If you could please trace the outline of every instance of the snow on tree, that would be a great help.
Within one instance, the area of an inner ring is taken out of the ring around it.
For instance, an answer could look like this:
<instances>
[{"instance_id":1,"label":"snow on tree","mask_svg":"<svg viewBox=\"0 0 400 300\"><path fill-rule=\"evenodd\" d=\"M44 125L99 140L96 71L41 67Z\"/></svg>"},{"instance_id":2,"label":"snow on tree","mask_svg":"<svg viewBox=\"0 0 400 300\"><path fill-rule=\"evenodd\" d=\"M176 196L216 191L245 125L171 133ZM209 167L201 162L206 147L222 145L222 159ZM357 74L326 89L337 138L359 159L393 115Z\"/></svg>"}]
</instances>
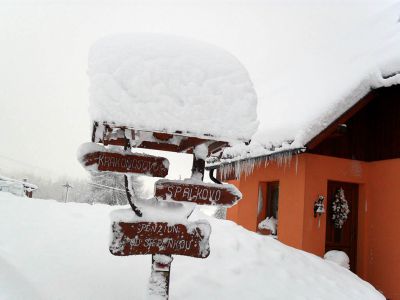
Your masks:
<instances>
[{"instance_id":1,"label":"snow on tree","mask_svg":"<svg viewBox=\"0 0 400 300\"><path fill-rule=\"evenodd\" d=\"M91 203L101 203L111 205L125 205L128 203L126 193L124 179L124 174L112 173L97 173L93 172L91 175L92 184L92 188ZM140 179L138 175L127 175L131 177L130 178L131 189L134 193L133 197L140 198L143 192L143 183Z\"/></svg>"},{"instance_id":2,"label":"snow on tree","mask_svg":"<svg viewBox=\"0 0 400 300\"><path fill-rule=\"evenodd\" d=\"M218 206L215 211L214 213L214 217L218 219L226 219L227 209L226 207L222 206Z\"/></svg>"}]
</instances>

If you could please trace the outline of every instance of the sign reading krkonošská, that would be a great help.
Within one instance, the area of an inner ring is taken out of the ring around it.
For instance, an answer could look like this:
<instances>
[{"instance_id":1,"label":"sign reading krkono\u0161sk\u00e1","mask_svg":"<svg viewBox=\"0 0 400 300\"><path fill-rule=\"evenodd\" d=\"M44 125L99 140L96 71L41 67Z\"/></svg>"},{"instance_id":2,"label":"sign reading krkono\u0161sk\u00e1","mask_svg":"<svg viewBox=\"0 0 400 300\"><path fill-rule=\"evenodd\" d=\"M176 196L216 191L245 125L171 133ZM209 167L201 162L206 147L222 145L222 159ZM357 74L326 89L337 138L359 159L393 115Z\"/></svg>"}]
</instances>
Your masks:
<instances>
[{"instance_id":1,"label":"sign reading krkono\u0161sk\u00e1","mask_svg":"<svg viewBox=\"0 0 400 300\"><path fill-rule=\"evenodd\" d=\"M85 168L90 166L99 172L104 171L123 173L134 173L157 177L165 177L168 173L169 162L166 158L140 154L125 154L112 152L108 152L105 148L104 151L97 151L86 154L80 159Z\"/></svg>"}]
</instances>

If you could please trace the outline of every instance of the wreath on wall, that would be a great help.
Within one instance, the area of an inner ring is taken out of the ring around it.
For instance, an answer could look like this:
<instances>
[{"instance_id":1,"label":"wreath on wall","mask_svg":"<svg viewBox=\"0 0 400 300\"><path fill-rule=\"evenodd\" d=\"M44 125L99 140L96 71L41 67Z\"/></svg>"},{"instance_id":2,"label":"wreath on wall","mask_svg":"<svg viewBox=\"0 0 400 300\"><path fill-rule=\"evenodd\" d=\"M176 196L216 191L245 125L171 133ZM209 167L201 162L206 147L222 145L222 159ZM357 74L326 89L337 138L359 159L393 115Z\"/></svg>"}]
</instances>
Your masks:
<instances>
[{"instance_id":1,"label":"wreath on wall","mask_svg":"<svg viewBox=\"0 0 400 300\"><path fill-rule=\"evenodd\" d=\"M347 219L350 212L347 201L345 198L344 192L343 188L341 188L336 191L334 198L332 202L332 219L334 223L334 227L340 229L344 226L343 225Z\"/></svg>"}]
</instances>

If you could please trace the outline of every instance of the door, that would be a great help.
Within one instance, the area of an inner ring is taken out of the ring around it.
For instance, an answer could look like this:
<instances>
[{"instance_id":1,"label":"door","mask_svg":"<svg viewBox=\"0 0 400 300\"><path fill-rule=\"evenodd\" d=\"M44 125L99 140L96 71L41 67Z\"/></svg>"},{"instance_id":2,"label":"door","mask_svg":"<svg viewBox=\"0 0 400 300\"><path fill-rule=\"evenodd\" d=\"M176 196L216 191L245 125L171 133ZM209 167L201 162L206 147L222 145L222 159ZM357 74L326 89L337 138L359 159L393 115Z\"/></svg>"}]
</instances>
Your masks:
<instances>
[{"instance_id":1,"label":"door","mask_svg":"<svg viewBox=\"0 0 400 300\"><path fill-rule=\"evenodd\" d=\"M264 220L268 217L273 217L277 222L278 218L278 211L279 189L279 181L274 181L272 182L263 182L259 183L258 206L257 219L257 223L258 224ZM257 224L257 230L260 234L270 234L270 232L265 230L259 229ZM277 233L277 224L276 222L275 232L271 234L276 235Z\"/></svg>"},{"instance_id":2,"label":"door","mask_svg":"<svg viewBox=\"0 0 400 300\"><path fill-rule=\"evenodd\" d=\"M326 233L325 252L332 250L338 250L343 251L350 257L350 270L356 273L357 245L357 226L358 204L358 185L356 184L332 181L328 181L327 196L327 210ZM333 212L332 205L336 195L340 189L343 189L343 194L348 204L349 212L341 228L336 222L336 227L333 218Z\"/></svg>"}]
</instances>

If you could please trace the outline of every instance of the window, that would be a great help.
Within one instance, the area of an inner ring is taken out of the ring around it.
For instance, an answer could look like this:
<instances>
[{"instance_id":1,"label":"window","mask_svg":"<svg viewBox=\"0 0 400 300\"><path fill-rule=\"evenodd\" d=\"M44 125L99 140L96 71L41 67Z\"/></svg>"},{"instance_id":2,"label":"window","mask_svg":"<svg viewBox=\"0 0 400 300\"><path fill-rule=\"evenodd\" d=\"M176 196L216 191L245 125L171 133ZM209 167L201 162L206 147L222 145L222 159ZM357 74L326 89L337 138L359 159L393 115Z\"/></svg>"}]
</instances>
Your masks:
<instances>
[{"instance_id":1,"label":"window","mask_svg":"<svg viewBox=\"0 0 400 300\"><path fill-rule=\"evenodd\" d=\"M276 236L277 232L278 211L279 189L279 184L278 180L273 182L262 182L259 184L258 199L258 228L259 232L264 233L269 232ZM264 231L268 229L270 231Z\"/></svg>"}]
</instances>

